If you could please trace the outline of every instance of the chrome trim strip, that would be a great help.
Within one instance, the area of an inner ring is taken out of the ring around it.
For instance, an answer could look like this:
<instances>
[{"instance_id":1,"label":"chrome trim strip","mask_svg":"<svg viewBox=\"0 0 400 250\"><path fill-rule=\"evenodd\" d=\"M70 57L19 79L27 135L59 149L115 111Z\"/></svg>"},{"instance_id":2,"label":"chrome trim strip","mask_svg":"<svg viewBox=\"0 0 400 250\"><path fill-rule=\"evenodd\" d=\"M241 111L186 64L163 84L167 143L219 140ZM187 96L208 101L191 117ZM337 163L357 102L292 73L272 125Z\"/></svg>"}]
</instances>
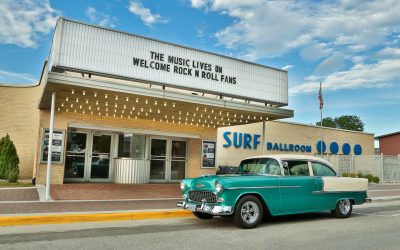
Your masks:
<instances>
[{"instance_id":1,"label":"chrome trim strip","mask_svg":"<svg viewBox=\"0 0 400 250\"><path fill-rule=\"evenodd\" d=\"M357 190L355 191L313 191L312 194L316 194L316 195L320 194L331 193L333 194L338 193L352 193L357 192L355 193L359 192L357 193L368 192L365 190L366 191Z\"/></svg>"},{"instance_id":2,"label":"chrome trim strip","mask_svg":"<svg viewBox=\"0 0 400 250\"><path fill-rule=\"evenodd\" d=\"M279 186L261 186L259 187L235 187L225 188L225 190L231 190L246 189L272 189L279 188Z\"/></svg>"},{"instance_id":3,"label":"chrome trim strip","mask_svg":"<svg viewBox=\"0 0 400 250\"><path fill-rule=\"evenodd\" d=\"M301 186L262 186L258 187L235 187L225 188L225 190L230 190L247 189L268 189L285 188L301 188Z\"/></svg>"}]
</instances>

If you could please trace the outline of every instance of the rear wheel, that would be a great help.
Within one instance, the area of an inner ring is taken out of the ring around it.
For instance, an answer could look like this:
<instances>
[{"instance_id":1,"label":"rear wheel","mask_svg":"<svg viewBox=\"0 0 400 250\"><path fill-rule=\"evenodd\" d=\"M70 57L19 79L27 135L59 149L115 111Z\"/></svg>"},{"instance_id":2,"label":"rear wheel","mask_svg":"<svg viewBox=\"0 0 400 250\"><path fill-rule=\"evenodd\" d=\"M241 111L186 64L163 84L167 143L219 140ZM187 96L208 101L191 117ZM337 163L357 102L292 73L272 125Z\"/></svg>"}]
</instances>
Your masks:
<instances>
[{"instance_id":1,"label":"rear wheel","mask_svg":"<svg viewBox=\"0 0 400 250\"><path fill-rule=\"evenodd\" d=\"M202 219L211 219L214 217L212 216L214 215L200 212L193 212L193 213L197 218Z\"/></svg>"},{"instance_id":2,"label":"rear wheel","mask_svg":"<svg viewBox=\"0 0 400 250\"><path fill-rule=\"evenodd\" d=\"M331 210L331 213L337 218L347 218L351 215L352 211L352 204L350 200L348 199L343 199L338 201L336 206L335 210Z\"/></svg>"},{"instance_id":3,"label":"rear wheel","mask_svg":"<svg viewBox=\"0 0 400 250\"><path fill-rule=\"evenodd\" d=\"M255 227L259 224L263 217L263 207L261 202L257 197L250 195L241 198L236 205L235 209L234 218L235 223L240 227L246 229L254 228Z\"/></svg>"}]
</instances>

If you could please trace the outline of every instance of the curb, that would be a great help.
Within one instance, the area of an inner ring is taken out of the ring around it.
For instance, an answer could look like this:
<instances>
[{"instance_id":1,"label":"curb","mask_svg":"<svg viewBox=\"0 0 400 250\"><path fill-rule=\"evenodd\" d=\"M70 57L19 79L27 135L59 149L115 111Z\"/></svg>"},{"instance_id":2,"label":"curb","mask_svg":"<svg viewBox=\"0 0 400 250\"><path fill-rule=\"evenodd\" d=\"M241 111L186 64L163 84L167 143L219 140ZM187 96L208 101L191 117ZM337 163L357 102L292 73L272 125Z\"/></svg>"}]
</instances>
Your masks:
<instances>
[{"instance_id":1,"label":"curb","mask_svg":"<svg viewBox=\"0 0 400 250\"><path fill-rule=\"evenodd\" d=\"M9 226L28 225L51 224L81 223L84 222L96 222L115 221L130 220L161 219L173 218L188 217L192 216L192 213L190 211L182 210L163 210L161 211L148 211L128 212L106 213L89 213L85 214L81 213L73 214L36 215L26 216L27 215L18 216L0 217L0 226Z\"/></svg>"},{"instance_id":2,"label":"curb","mask_svg":"<svg viewBox=\"0 0 400 250\"><path fill-rule=\"evenodd\" d=\"M389 201L400 200L400 196L384 196L380 197L368 197L370 198L372 202L384 202Z\"/></svg>"}]
</instances>

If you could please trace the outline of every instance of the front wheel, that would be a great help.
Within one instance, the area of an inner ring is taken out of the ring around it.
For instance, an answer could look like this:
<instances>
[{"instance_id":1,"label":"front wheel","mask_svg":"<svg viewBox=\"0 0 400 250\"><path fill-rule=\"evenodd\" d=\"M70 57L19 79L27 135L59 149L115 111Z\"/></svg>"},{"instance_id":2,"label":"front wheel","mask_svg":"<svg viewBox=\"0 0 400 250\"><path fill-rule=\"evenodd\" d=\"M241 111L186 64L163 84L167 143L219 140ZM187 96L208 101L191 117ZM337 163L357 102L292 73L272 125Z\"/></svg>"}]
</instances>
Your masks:
<instances>
[{"instance_id":1,"label":"front wheel","mask_svg":"<svg viewBox=\"0 0 400 250\"><path fill-rule=\"evenodd\" d=\"M351 215L352 211L352 204L350 200L348 199L343 199L338 201L336 206L335 210L331 210L331 213L337 218L347 218Z\"/></svg>"},{"instance_id":2,"label":"front wheel","mask_svg":"<svg viewBox=\"0 0 400 250\"><path fill-rule=\"evenodd\" d=\"M240 227L246 229L254 228L255 227L259 224L263 217L263 209L261 201L256 197L251 195L247 196L245 196L240 199L237 204L235 208L234 219L235 223Z\"/></svg>"},{"instance_id":3,"label":"front wheel","mask_svg":"<svg viewBox=\"0 0 400 250\"><path fill-rule=\"evenodd\" d=\"M207 219L211 219L214 217L212 216L214 215L205 213L199 212L193 212L193 213L197 218L205 220Z\"/></svg>"}]
</instances>

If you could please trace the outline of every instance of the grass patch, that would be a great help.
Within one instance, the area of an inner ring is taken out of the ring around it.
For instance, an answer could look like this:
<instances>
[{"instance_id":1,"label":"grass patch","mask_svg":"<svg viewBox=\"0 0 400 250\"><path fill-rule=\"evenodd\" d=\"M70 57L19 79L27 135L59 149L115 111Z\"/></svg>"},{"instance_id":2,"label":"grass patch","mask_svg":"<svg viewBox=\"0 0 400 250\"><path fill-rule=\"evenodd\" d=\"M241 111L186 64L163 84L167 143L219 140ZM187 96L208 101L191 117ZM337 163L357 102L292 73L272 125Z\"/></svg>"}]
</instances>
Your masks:
<instances>
[{"instance_id":1,"label":"grass patch","mask_svg":"<svg viewBox=\"0 0 400 250\"><path fill-rule=\"evenodd\" d=\"M4 182L0 182L0 188L9 187L33 187L35 186L31 183L21 183L17 182L17 183Z\"/></svg>"}]
</instances>

